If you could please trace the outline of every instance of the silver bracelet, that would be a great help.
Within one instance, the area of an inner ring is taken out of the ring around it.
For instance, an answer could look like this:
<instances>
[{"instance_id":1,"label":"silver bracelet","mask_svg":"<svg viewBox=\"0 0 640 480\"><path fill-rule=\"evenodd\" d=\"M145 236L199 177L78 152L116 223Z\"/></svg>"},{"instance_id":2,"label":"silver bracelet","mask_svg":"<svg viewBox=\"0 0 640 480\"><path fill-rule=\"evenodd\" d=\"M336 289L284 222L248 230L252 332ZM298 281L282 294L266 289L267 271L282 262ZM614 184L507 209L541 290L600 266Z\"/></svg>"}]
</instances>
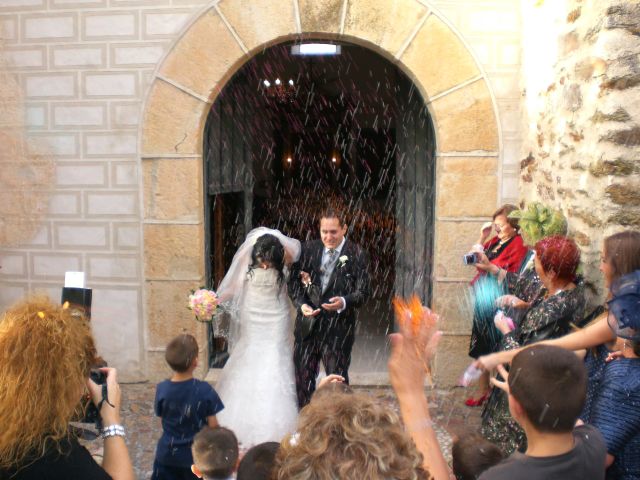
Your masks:
<instances>
[{"instance_id":1,"label":"silver bracelet","mask_svg":"<svg viewBox=\"0 0 640 480\"><path fill-rule=\"evenodd\" d=\"M101 434L102 438L104 439L115 436L125 437L125 431L123 426L119 424L114 424L106 427L102 429Z\"/></svg>"}]
</instances>

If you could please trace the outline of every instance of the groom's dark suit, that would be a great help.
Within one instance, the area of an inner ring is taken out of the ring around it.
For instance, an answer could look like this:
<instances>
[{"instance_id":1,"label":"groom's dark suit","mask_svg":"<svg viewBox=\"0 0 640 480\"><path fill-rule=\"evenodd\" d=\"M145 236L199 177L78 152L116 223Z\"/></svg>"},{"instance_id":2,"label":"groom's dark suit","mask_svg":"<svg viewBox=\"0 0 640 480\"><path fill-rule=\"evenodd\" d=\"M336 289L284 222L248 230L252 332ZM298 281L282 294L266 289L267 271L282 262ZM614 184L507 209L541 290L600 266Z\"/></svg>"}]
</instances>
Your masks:
<instances>
[{"instance_id":1,"label":"groom's dark suit","mask_svg":"<svg viewBox=\"0 0 640 480\"><path fill-rule=\"evenodd\" d=\"M320 239L303 244L300 260L293 265L289 281L289 294L297 312L294 334L295 338L294 355L298 401L300 408L308 403L315 389L315 383L319 368L319 363L321 359L327 374L335 373L343 376L348 384L348 371L355 334L356 309L369 298L369 279L367 255L358 245L346 239L324 292L322 292L322 260L325 247ZM310 331L300 308L304 303L314 308L321 308L321 304L326 303L333 297L343 297L346 303L346 308L340 312L320 310ZM301 271L307 272L311 278L311 285L304 286L299 276Z\"/></svg>"}]
</instances>

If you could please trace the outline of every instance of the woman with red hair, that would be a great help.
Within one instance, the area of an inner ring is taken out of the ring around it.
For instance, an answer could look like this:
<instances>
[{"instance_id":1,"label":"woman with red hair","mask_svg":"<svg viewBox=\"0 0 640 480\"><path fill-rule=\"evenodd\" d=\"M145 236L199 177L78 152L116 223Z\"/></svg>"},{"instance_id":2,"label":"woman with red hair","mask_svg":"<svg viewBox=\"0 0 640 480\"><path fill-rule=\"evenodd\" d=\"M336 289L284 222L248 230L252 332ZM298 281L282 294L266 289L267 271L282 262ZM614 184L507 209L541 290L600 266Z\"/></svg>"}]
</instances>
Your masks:
<instances>
[{"instance_id":1,"label":"woman with red hair","mask_svg":"<svg viewBox=\"0 0 640 480\"><path fill-rule=\"evenodd\" d=\"M501 350L514 349L544 340L559 337L569 333L572 323L578 323L582 318L585 304L584 287L575 276L580 260L580 252L574 241L564 236L554 235L538 241L535 246L535 269L544 287L530 303L526 314L518 325L513 325L504 317L497 315L494 323L503 336L501 343ZM482 434L489 440L500 446L507 456L515 450L523 448L526 444L524 433L509 413L507 396L499 389L494 389L483 413Z\"/></svg>"}]
</instances>

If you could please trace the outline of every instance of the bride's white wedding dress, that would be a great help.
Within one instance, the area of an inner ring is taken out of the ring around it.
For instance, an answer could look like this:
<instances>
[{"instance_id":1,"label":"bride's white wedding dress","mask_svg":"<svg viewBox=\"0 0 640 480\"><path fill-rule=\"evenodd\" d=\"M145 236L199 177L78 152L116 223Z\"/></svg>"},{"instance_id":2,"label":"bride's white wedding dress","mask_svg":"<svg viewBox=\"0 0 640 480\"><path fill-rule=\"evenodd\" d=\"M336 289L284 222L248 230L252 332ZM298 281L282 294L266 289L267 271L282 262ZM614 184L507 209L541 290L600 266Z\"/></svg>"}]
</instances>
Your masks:
<instances>
[{"instance_id":1,"label":"bride's white wedding dress","mask_svg":"<svg viewBox=\"0 0 640 480\"><path fill-rule=\"evenodd\" d=\"M255 268L247 277L244 284L239 314L239 337L222 372L216 387L225 407L217 416L220 424L234 431L243 449L267 441L280 441L285 435L294 431L298 414L293 363L292 342L293 321L292 308L286 290L286 285L279 286L277 270Z\"/></svg>"}]
</instances>

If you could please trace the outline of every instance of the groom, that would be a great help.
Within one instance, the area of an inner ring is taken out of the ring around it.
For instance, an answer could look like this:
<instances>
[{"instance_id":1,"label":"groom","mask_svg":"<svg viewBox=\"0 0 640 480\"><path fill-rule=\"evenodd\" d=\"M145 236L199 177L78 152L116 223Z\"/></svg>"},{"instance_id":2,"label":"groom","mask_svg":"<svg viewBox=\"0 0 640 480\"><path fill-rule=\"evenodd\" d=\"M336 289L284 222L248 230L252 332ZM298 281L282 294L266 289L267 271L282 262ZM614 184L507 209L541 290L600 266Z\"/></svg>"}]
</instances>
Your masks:
<instances>
[{"instance_id":1,"label":"groom","mask_svg":"<svg viewBox=\"0 0 640 480\"><path fill-rule=\"evenodd\" d=\"M366 254L359 246L345 238L347 226L341 213L333 209L327 209L322 213L320 221L320 240L305 242L299 260L293 265L289 281L289 294L297 312L295 329L294 362L296 373L296 385L299 408L303 407L309 402L314 390L321 359L327 374L339 374L348 382L348 372L355 335L356 310L369 298L368 260Z\"/></svg>"}]
</instances>

